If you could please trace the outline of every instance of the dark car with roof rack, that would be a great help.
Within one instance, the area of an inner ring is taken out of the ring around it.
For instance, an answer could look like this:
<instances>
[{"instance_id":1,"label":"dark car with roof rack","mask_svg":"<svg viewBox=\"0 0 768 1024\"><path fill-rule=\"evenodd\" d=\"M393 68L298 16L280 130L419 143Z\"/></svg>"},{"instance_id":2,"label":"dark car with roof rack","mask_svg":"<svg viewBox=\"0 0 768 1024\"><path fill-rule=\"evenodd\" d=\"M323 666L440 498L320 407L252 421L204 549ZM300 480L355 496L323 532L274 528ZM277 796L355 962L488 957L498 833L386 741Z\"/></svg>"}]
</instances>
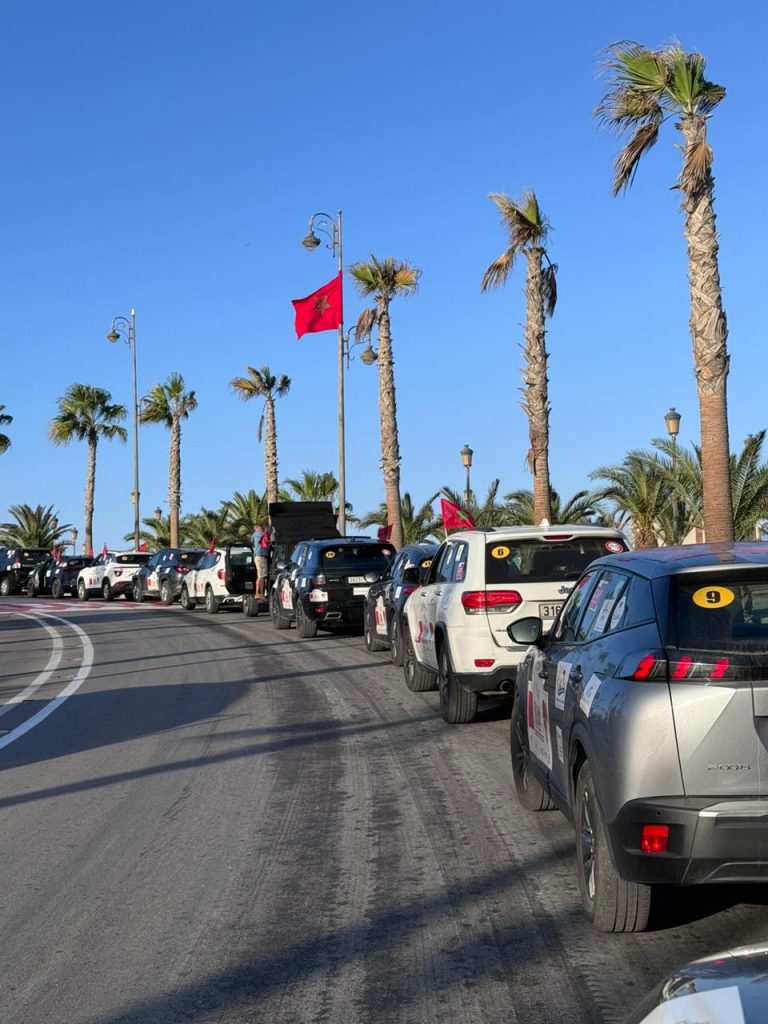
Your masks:
<instances>
[{"instance_id":1,"label":"dark car with roof rack","mask_svg":"<svg viewBox=\"0 0 768 1024\"><path fill-rule=\"evenodd\" d=\"M364 613L364 636L366 648L372 652L390 650L392 663L398 666L402 665L402 618L405 602L423 581L438 547L437 542L423 542L404 546L396 553L383 579L371 586L365 598Z\"/></svg>"}]
</instances>

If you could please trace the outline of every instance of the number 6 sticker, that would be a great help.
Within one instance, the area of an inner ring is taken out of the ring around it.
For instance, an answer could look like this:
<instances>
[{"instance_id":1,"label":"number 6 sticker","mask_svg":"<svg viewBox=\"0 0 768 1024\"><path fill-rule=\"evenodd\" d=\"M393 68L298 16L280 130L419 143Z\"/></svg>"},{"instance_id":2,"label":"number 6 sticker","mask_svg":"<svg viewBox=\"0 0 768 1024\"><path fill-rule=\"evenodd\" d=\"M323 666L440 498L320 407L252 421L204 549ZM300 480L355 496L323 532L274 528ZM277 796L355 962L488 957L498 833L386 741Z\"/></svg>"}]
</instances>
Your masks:
<instances>
[{"instance_id":1,"label":"number 6 sticker","mask_svg":"<svg viewBox=\"0 0 768 1024\"><path fill-rule=\"evenodd\" d=\"M694 592L692 599L697 606L706 609L720 609L728 606L735 600L735 594L730 589L718 586L703 587Z\"/></svg>"}]
</instances>

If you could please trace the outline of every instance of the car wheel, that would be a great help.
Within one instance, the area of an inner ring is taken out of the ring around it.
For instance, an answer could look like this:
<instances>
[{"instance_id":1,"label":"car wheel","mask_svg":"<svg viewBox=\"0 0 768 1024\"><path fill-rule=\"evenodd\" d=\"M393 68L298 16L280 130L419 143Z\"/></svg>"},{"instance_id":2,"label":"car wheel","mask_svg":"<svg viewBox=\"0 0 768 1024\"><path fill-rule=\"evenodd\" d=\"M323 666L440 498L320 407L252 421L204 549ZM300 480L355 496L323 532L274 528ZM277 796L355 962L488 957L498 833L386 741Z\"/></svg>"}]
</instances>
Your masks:
<instances>
[{"instance_id":1,"label":"car wheel","mask_svg":"<svg viewBox=\"0 0 768 1024\"><path fill-rule=\"evenodd\" d=\"M438 658L438 678L437 682L440 698L440 710L444 721L449 724L464 724L474 721L477 715L478 697L476 692L467 690L461 686L456 678L451 666L447 643L443 642Z\"/></svg>"},{"instance_id":2,"label":"car wheel","mask_svg":"<svg viewBox=\"0 0 768 1024\"><path fill-rule=\"evenodd\" d=\"M59 579L55 579L52 584L51 591L52 597L57 600L63 599L64 595L63 587Z\"/></svg>"},{"instance_id":3,"label":"car wheel","mask_svg":"<svg viewBox=\"0 0 768 1024\"><path fill-rule=\"evenodd\" d=\"M183 609L189 611L194 610L196 606L196 602L191 597L187 587L183 584L180 595L180 604Z\"/></svg>"},{"instance_id":4,"label":"car wheel","mask_svg":"<svg viewBox=\"0 0 768 1024\"><path fill-rule=\"evenodd\" d=\"M396 666L403 666L403 657L401 633L401 628L396 613L392 620L390 632L390 652L392 664Z\"/></svg>"},{"instance_id":5,"label":"car wheel","mask_svg":"<svg viewBox=\"0 0 768 1024\"><path fill-rule=\"evenodd\" d=\"M404 624L402 633L403 639L403 668L406 687L413 692L426 692L436 690L437 680L435 675L419 663L416 657L408 627Z\"/></svg>"},{"instance_id":6,"label":"car wheel","mask_svg":"<svg viewBox=\"0 0 768 1024\"><path fill-rule=\"evenodd\" d=\"M364 643L367 650L372 653L383 651L387 648L378 640L372 628L370 611L366 606L364 618Z\"/></svg>"},{"instance_id":7,"label":"car wheel","mask_svg":"<svg viewBox=\"0 0 768 1024\"><path fill-rule=\"evenodd\" d=\"M79 580L77 587L77 594L79 599L84 602L89 600L89 596L88 591L85 584L83 580Z\"/></svg>"},{"instance_id":8,"label":"car wheel","mask_svg":"<svg viewBox=\"0 0 768 1024\"><path fill-rule=\"evenodd\" d=\"M0 595L5 597L13 595L13 586L11 577L6 574L0 580Z\"/></svg>"},{"instance_id":9,"label":"car wheel","mask_svg":"<svg viewBox=\"0 0 768 1024\"><path fill-rule=\"evenodd\" d=\"M585 761L578 775L576 790L576 804L577 872L583 907L586 915L598 930L608 932L639 932L646 928L650 913L652 886L626 881L619 876L612 862L603 815L597 800L590 765Z\"/></svg>"},{"instance_id":10,"label":"car wheel","mask_svg":"<svg viewBox=\"0 0 768 1024\"><path fill-rule=\"evenodd\" d=\"M270 614L273 625L277 630L286 630L290 628L290 620L283 615L277 596L277 592L273 589L270 598Z\"/></svg>"},{"instance_id":11,"label":"car wheel","mask_svg":"<svg viewBox=\"0 0 768 1024\"><path fill-rule=\"evenodd\" d=\"M30 577L29 581L28 579L26 590L29 597L35 597L39 595L39 591L35 577Z\"/></svg>"},{"instance_id":12,"label":"car wheel","mask_svg":"<svg viewBox=\"0 0 768 1024\"><path fill-rule=\"evenodd\" d=\"M138 603L143 603L145 595L141 589L140 584L135 580L132 587L132 592L133 600Z\"/></svg>"},{"instance_id":13,"label":"car wheel","mask_svg":"<svg viewBox=\"0 0 768 1024\"><path fill-rule=\"evenodd\" d=\"M243 597L242 609L245 616L250 617L256 617L259 613L259 600L253 595L248 594Z\"/></svg>"},{"instance_id":14,"label":"car wheel","mask_svg":"<svg viewBox=\"0 0 768 1024\"><path fill-rule=\"evenodd\" d=\"M513 777L518 800L523 807L530 811L542 811L554 809L555 805L544 788L531 772L530 763L530 751L527 734L527 723L516 696L513 704L510 725L510 746Z\"/></svg>"},{"instance_id":15,"label":"car wheel","mask_svg":"<svg viewBox=\"0 0 768 1024\"><path fill-rule=\"evenodd\" d=\"M173 604L174 597L168 580L164 580L161 584L160 591L160 598L163 605L169 606Z\"/></svg>"},{"instance_id":16,"label":"car wheel","mask_svg":"<svg viewBox=\"0 0 768 1024\"><path fill-rule=\"evenodd\" d=\"M102 595L104 600L108 602L113 600L114 596L110 585L109 580L105 579L102 585Z\"/></svg>"},{"instance_id":17,"label":"car wheel","mask_svg":"<svg viewBox=\"0 0 768 1024\"><path fill-rule=\"evenodd\" d=\"M210 586L207 586L205 593L205 609L208 614L217 614L219 610L219 604Z\"/></svg>"},{"instance_id":18,"label":"car wheel","mask_svg":"<svg viewBox=\"0 0 768 1024\"><path fill-rule=\"evenodd\" d=\"M296 604L296 625L299 638L313 638L317 636L318 626L317 622L307 618L301 599L297 597Z\"/></svg>"}]
</instances>

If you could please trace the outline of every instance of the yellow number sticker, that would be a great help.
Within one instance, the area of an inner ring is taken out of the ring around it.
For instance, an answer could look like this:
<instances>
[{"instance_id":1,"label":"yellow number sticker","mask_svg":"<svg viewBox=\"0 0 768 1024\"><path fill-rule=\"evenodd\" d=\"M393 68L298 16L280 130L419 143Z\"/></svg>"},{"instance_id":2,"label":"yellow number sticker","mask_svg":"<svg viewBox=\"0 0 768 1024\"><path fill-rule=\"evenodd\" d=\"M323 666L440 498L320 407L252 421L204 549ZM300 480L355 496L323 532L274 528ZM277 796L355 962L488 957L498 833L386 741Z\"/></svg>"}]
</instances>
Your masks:
<instances>
[{"instance_id":1,"label":"yellow number sticker","mask_svg":"<svg viewBox=\"0 0 768 1024\"><path fill-rule=\"evenodd\" d=\"M430 567L432 563L432 559L426 559L421 562L421 567L422 569L426 569Z\"/></svg>"},{"instance_id":2,"label":"yellow number sticker","mask_svg":"<svg viewBox=\"0 0 768 1024\"><path fill-rule=\"evenodd\" d=\"M329 559L334 558L336 554L334 550L328 550L324 552L324 557Z\"/></svg>"},{"instance_id":3,"label":"yellow number sticker","mask_svg":"<svg viewBox=\"0 0 768 1024\"><path fill-rule=\"evenodd\" d=\"M510 552L510 548L504 545L499 545L491 549L491 556L496 559L503 559L509 556Z\"/></svg>"},{"instance_id":4,"label":"yellow number sticker","mask_svg":"<svg viewBox=\"0 0 768 1024\"><path fill-rule=\"evenodd\" d=\"M699 607L707 609L720 609L728 606L735 600L735 594L730 589L718 586L709 586L698 589L692 596L693 602Z\"/></svg>"}]
</instances>

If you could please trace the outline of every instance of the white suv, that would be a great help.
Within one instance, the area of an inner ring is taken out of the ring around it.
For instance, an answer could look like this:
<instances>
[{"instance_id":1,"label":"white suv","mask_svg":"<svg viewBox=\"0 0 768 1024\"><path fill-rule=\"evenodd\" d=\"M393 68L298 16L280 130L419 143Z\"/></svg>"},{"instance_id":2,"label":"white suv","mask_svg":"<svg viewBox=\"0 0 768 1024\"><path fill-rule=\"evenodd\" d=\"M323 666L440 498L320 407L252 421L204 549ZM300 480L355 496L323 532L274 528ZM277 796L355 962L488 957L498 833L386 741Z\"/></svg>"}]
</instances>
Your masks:
<instances>
[{"instance_id":1,"label":"white suv","mask_svg":"<svg viewBox=\"0 0 768 1024\"><path fill-rule=\"evenodd\" d=\"M590 561L607 554L629 549L624 535L614 529L579 525L464 529L449 536L434 556L423 585L406 600L403 636L405 681L409 689L416 691L439 689L441 714L447 723L471 722L476 717L479 692L513 690L517 668L528 648L512 643L507 632L508 624L521 617L536 616L551 624L574 585Z\"/></svg>"},{"instance_id":2,"label":"white suv","mask_svg":"<svg viewBox=\"0 0 768 1024\"><path fill-rule=\"evenodd\" d=\"M180 604L186 610L193 610L199 602L203 602L206 612L217 613L220 607L240 607L247 615L254 615L259 610L255 598L255 585L256 577L253 547L246 544L230 544L205 553L185 577L181 587Z\"/></svg>"},{"instance_id":3,"label":"white suv","mask_svg":"<svg viewBox=\"0 0 768 1024\"><path fill-rule=\"evenodd\" d=\"M140 568L148 562L151 557L149 553L133 551L123 552L106 551L100 554L95 563L82 569L77 577L77 593L80 600L87 601L91 595L100 593L104 600L109 601L123 592L128 600L132 597L133 578Z\"/></svg>"}]
</instances>

